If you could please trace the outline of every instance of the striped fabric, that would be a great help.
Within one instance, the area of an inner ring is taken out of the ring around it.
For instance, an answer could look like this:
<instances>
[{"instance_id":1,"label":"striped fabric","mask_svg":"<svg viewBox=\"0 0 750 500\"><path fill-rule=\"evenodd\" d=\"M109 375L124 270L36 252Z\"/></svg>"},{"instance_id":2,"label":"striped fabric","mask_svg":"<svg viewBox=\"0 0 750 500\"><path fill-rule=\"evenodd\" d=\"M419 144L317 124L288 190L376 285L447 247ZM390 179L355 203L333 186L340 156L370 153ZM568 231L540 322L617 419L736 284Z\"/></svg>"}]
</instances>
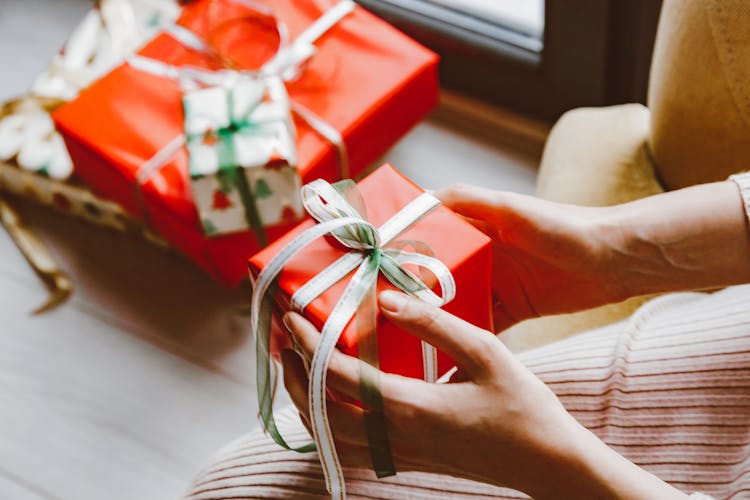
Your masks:
<instances>
[{"instance_id":1,"label":"striped fabric","mask_svg":"<svg viewBox=\"0 0 750 500\"><path fill-rule=\"evenodd\" d=\"M729 288L713 294L691 293L669 294L648 302L628 320L582 334L521 354L520 359L556 392L564 405L578 420L624 456L687 493L700 492L722 499L750 498L750 294L750 285ZM318 498L326 496L317 457L284 451L257 430L228 445L201 474L186 497L191 500L258 498ZM351 498L527 498L520 493L459 479L423 473L404 473L379 481L370 470L346 470L347 486ZM291 408L281 417L284 429L296 444L310 439Z\"/></svg>"}]
</instances>

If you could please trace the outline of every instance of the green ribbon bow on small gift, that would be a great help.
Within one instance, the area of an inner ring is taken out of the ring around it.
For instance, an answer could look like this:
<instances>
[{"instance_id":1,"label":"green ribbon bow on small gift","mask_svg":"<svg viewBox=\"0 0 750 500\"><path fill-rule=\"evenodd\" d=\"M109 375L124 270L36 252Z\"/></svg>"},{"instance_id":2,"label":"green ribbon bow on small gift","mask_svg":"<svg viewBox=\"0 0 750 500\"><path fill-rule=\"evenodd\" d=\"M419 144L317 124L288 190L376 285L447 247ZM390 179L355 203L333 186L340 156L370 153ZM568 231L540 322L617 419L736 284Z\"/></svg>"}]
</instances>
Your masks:
<instances>
[{"instance_id":1,"label":"green ribbon bow on small gift","mask_svg":"<svg viewBox=\"0 0 750 500\"><path fill-rule=\"evenodd\" d=\"M266 176L283 168L290 169L289 175L284 176L284 187L292 191L290 198L294 204L295 192L299 185L296 179L295 135L285 87L279 79L271 77L254 77L241 75L221 85L187 92L183 99L185 119L185 134L190 161L191 181L197 206L207 232L226 232L250 226L256 234L261 245L266 246L264 226L278 221L266 221L257 204L258 192L269 192L269 185L262 173L255 174L256 182L252 186L248 179L251 175L247 169L267 170ZM245 222L230 218L217 212L233 206L231 198L242 205ZM215 193L221 193L224 203L217 206ZM266 167L271 161L282 166Z\"/></svg>"},{"instance_id":2,"label":"green ribbon bow on small gift","mask_svg":"<svg viewBox=\"0 0 750 500\"><path fill-rule=\"evenodd\" d=\"M343 498L345 494L344 481L325 410L327 366L340 335L355 313L358 339L357 349L360 360L361 397L365 410L365 421L373 467L379 477L395 474L395 470L390 453L379 380L376 322L376 285L380 272L398 289L440 307L455 297L455 283L450 271L442 262L430 255L429 249L424 242L392 241L441 203L433 195L424 193L412 201L381 226L377 228L367 220L362 197L351 180L332 185L320 179L302 187L302 202L308 213L319 222L294 238L264 267L254 284L251 308L251 327L257 341L257 381L261 415L266 429L275 441L283 447L301 452L318 450L328 489L333 498ZM273 416L273 398L276 376L270 356L271 305L268 292L275 289L274 282L285 265L295 254L317 239L330 234L349 251L296 291L291 300L292 308L300 313L317 297L356 269L342 295L322 328L320 343L310 364L310 417L315 443L296 448L291 447L280 435ZM435 348L422 341L423 360L426 380L434 382L437 377L437 357ZM436 277L443 295L439 297L422 279L403 266L410 264L429 271ZM414 247L416 253L403 250L408 246Z\"/></svg>"}]
</instances>

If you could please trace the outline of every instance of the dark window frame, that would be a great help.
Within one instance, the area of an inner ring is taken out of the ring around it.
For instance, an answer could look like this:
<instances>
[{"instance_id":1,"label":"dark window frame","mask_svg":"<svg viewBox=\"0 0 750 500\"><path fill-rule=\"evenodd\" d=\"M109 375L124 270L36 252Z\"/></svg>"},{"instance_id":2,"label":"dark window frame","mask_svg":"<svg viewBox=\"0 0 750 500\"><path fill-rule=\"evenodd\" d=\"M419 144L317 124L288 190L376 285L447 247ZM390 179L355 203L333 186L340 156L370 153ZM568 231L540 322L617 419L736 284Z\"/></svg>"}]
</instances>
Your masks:
<instances>
[{"instance_id":1,"label":"dark window frame","mask_svg":"<svg viewBox=\"0 0 750 500\"><path fill-rule=\"evenodd\" d=\"M441 83L447 89L547 121L554 121L566 110L582 106L598 106L628 102L645 102L649 68L661 0L546 0L543 48L541 52L533 49L533 42L526 35L467 16L460 20L446 9L418 0L356 0L361 4L434 50L441 56Z\"/></svg>"}]
</instances>

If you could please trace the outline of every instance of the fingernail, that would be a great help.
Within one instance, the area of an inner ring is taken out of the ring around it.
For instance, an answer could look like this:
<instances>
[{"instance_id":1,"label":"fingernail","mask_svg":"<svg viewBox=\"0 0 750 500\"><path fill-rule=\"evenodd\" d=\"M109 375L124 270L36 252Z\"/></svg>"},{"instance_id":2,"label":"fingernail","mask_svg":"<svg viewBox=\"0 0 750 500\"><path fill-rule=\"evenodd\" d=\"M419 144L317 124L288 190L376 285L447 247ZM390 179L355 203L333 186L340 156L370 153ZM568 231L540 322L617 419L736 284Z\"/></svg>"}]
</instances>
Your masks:
<instances>
[{"instance_id":1,"label":"fingernail","mask_svg":"<svg viewBox=\"0 0 750 500\"><path fill-rule=\"evenodd\" d=\"M393 291L385 291L379 294L379 300L381 308L389 312L397 313L406 305L408 298L405 294Z\"/></svg>"}]
</instances>

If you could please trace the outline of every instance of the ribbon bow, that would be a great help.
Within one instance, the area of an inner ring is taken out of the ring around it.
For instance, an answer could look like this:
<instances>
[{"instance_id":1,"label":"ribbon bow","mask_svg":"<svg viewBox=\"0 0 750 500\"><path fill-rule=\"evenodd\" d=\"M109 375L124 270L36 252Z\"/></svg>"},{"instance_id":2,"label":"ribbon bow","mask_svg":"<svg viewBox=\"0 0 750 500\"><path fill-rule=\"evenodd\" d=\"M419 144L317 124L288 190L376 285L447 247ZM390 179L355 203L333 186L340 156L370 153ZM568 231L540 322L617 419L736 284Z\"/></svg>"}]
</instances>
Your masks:
<instances>
[{"instance_id":1,"label":"ribbon bow","mask_svg":"<svg viewBox=\"0 0 750 500\"><path fill-rule=\"evenodd\" d=\"M302 187L303 206L318 223L297 236L274 257L259 274L255 282L251 308L251 327L257 339L257 380L261 414L265 427L276 442L285 448L303 452L318 450L328 489L333 498L345 498L344 479L333 441L326 411L326 374L332 353L343 330L357 312L362 404L366 407L365 420L373 465L378 477L395 474L383 416L377 366L377 340L374 334L375 294L378 275L382 273L392 284L401 290L438 307L450 302L455 297L455 283L449 269L441 261L425 253L427 245L420 242L396 242L397 237L441 203L430 193L424 193L408 204L380 227L376 227L367 220L362 199L351 180L332 185L320 179ZM349 251L297 290L291 300L292 308L300 313L318 296L356 269L342 295L322 328L320 343L311 361L309 387L311 425L315 442L298 448L291 448L279 433L273 417L273 393L276 377L269 353L271 309L267 295L279 273L291 258L309 244L324 235L331 235ZM426 381L433 382L437 379L437 360L435 348L422 341L424 372ZM435 294L423 280L408 269L404 265L413 265L430 271L437 279L442 295ZM362 318L371 322L363 331L359 323ZM411 252L403 250L409 244L422 252Z\"/></svg>"},{"instance_id":2,"label":"ribbon bow","mask_svg":"<svg viewBox=\"0 0 750 500\"><path fill-rule=\"evenodd\" d=\"M228 88L220 87L207 88L184 96L185 126L191 173L195 175L211 175L222 169L240 165L245 167L265 165L272 153L272 148L280 149L279 154L292 164L296 164L294 137L288 111L289 104L283 84L276 80L260 81L239 78L236 83ZM273 96L268 102L264 101L265 94Z\"/></svg>"}]
</instances>

